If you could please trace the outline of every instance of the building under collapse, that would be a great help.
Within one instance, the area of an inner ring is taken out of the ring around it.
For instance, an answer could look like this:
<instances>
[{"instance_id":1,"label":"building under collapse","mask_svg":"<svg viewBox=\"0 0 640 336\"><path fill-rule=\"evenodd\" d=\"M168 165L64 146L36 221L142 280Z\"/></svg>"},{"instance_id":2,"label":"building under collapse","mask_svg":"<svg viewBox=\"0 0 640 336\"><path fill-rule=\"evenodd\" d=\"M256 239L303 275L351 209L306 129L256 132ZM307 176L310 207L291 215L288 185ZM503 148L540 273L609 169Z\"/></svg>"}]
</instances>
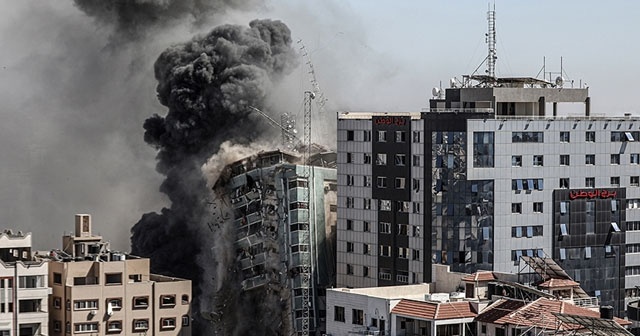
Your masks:
<instances>
[{"instance_id":1,"label":"building under collapse","mask_svg":"<svg viewBox=\"0 0 640 336\"><path fill-rule=\"evenodd\" d=\"M325 305L325 288L335 285L335 239L337 190L335 153L318 153L310 156L309 165L303 165L301 157L296 154L276 150L251 156L226 166L213 188L219 206L224 209L211 229L229 232L234 239L235 261L227 269L233 274L239 294L229 288L218 288L218 298L210 318L222 334L229 328L224 326L236 321L227 314L241 311L263 317L267 329L270 323L279 323L272 328L279 334L308 334L324 329ZM234 299L229 299L233 295L239 295ZM228 227L222 229L219 223Z\"/></svg>"}]
</instances>

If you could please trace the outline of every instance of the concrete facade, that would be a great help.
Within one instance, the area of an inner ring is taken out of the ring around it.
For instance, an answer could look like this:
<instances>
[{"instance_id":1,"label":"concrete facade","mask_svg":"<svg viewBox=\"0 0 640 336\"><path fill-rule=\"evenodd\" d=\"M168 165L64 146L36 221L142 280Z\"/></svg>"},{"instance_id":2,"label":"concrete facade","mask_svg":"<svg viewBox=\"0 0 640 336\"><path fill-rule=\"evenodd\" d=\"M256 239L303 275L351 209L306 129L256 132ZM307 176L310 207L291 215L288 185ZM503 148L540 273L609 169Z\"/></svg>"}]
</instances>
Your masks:
<instances>
[{"instance_id":1,"label":"concrete facade","mask_svg":"<svg viewBox=\"0 0 640 336\"><path fill-rule=\"evenodd\" d=\"M36 261L32 259L31 244L31 233L24 234L19 231L15 234L9 230L5 230L0 236L0 335L4 336L15 335L48 335L48 310L47 303L48 297L51 292L47 282L48 274L48 263L44 261Z\"/></svg>"},{"instance_id":2,"label":"concrete facade","mask_svg":"<svg viewBox=\"0 0 640 336\"><path fill-rule=\"evenodd\" d=\"M101 237L91 235L91 215L76 215L76 234L63 236L63 250L52 250L49 265L49 282L52 292L49 304L50 318L50 335L86 334L99 335L135 335L139 334L191 336L191 281L149 274L150 260L108 250L108 243L102 242Z\"/></svg>"}]
</instances>

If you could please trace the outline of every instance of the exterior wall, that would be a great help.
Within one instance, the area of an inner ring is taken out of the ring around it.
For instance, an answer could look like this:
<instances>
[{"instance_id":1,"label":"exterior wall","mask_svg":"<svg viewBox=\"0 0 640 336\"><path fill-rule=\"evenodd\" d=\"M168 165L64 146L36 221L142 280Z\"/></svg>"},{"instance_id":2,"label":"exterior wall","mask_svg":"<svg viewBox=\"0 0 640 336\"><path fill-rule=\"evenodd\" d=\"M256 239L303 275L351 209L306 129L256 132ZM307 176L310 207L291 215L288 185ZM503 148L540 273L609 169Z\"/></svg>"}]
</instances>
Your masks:
<instances>
[{"instance_id":1,"label":"exterior wall","mask_svg":"<svg viewBox=\"0 0 640 336\"><path fill-rule=\"evenodd\" d=\"M383 325L385 333L388 336L391 329L390 320L390 312L394 304L399 300L393 300L368 296L366 295L349 293L349 289L343 288L339 289L331 289L327 290L327 335L337 336L340 335L346 335L352 332L357 332L372 326L372 319L377 320L378 329ZM364 311L364 320L362 325L353 323L353 309ZM336 320L336 307L340 307L344 308L344 322Z\"/></svg>"},{"instance_id":2,"label":"exterior wall","mask_svg":"<svg viewBox=\"0 0 640 336\"><path fill-rule=\"evenodd\" d=\"M50 335L64 335L66 329L72 334L81 334L87 332L76 332L76 325L97 323L99 329L91 334L98 335L116 334L131 335L146 331L134 328L135 320L148 320L147 334L168 335L191 335L190 319L183 329L182 316L189 315L189 304L183 305L181 301L183 295L191 295L191 281L176 279L167 280L163 278L161 282L150 281L148 258L126 260L97 262L93 261L51 261L49 271L49 286L53 289L49 304L50 318ZM176 298L176 305L160 307L159 297L167 294L173 294ZM176 317L175 328L160 328L161 318ZM74 277L95 279L95 284L81 285L74 284ZM145 298L147 304L134 306L135 298ZM120 300L121 307L109 307L109 302L114 299ZM97 306L91 305L83 307L81 302L97 301ZM119 322L121 330L115 330L113 323Z\"/></svg>"},{"instance_id":3,"label":"exterior wall","mask_svg":"<svg viewBox=\"0 0 640 336\"><path fill-rule=\"evenodd\" d=\"M14 264L9 264L0 262L0 281L2 281L2 285L0 289L0 304L2 307L0 310L0 331L9 333L14 336L14 329L17 325L18 331L22 327L31 327L32 332L30 335L48 334L48 315L47 302L50 291L47 285L47 279L48 263L44 262L18 262ZM32 284L24 285L24 277L34 277L38 277L38 281L33 288ZM20 302L34 302L34 307L29 307L29 311L20 311Z\"/></svg>"},{"instance_id":4,"label":"exterior wall","mask_svg":"<svg viewBox=\"0 0 640 336\"><path fill-rule=\"evenodd\" d=\"M346 115L338 116L338 234L337 259L338 286L353 287L367 287L400 284L419 283L424 281L426 258L422 251L424 243L424 228L423 224L424 200L422 192L425 183L420 179L424 176L423 123L418 113L364 114L353 119ZM381 165L379 154L386 155L386 163ZM380 138L383 131L386 137Z\"/></svg>"}]
</instances>

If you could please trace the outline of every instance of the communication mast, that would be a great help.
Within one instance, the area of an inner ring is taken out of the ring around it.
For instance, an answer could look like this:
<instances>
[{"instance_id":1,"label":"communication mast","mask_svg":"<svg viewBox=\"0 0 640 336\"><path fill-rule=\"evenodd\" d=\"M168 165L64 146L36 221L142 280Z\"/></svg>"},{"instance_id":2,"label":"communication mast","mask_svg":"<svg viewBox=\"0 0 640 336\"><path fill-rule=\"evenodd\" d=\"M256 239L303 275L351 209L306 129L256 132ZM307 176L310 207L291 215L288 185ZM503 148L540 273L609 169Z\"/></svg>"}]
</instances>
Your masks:
<instances>
[{"instance_id":1,"label":"communication mast","mask_svg":"<svg viewBox=\"0 0 640 336\"><path fill-rule=\"evenodd\" d=\"M495 2L492 11L489 3L489 11L487 12L488 28L487 37L486 41L488 45L487 66L487 75L491 77L495 78L495 65L497 57L496 52L496 28L495 23L496 17L495 6Z\"/></svg>"},{"instance_id":2,"label":"communication mast","mask_svg":"<svg viewBox=\"0 0 640 336\"><path fill-rule=\"evenodd\" d=\"M316 97L316 103L319 109L322 110L327 100L320 88L317 80L315 76L315 72L314 67L309 54L302 40L301 39L296 42L301 45L300 50L302 51L302 55L305 59L305 63L306 63L309 69L310 81L312 88L312 90Z\"/></svg>"}]
</instances>

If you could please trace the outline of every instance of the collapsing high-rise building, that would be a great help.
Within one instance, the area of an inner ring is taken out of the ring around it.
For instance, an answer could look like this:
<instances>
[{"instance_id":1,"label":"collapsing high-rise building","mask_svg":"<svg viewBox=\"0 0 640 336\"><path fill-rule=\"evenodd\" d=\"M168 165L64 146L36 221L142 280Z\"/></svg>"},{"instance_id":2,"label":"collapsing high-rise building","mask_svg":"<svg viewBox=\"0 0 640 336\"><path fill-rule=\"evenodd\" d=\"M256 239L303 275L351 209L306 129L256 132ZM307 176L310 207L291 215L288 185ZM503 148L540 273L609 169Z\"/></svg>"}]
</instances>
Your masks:
<instances>
[{"instance_id":1,"label":"collapsing high-rise building","mask_svg":"<svg viewBox=\"0 0 640 336\"><path fill-rule=\"evenodd\" d=\"M311 156L308 165L303 165L298 155L277 150L257 154L227 165L223 170L213 189L215 196L214 214L219 218L209 226L214 233L219 233L234 241L233 247L235 251L231 265L226 265L226 281L217 287L215 302L209 317L218 333L223 334L231 330L238 331L238 325L243 323L241 314L252 319L259 318L258 323L269 333L286 335L297 334L303 335L323 330L325 311L325 288L335 285L335 239L337 191L336 170L336 154L331 152L317 153Z\"/></svg>"}]
</instances>

